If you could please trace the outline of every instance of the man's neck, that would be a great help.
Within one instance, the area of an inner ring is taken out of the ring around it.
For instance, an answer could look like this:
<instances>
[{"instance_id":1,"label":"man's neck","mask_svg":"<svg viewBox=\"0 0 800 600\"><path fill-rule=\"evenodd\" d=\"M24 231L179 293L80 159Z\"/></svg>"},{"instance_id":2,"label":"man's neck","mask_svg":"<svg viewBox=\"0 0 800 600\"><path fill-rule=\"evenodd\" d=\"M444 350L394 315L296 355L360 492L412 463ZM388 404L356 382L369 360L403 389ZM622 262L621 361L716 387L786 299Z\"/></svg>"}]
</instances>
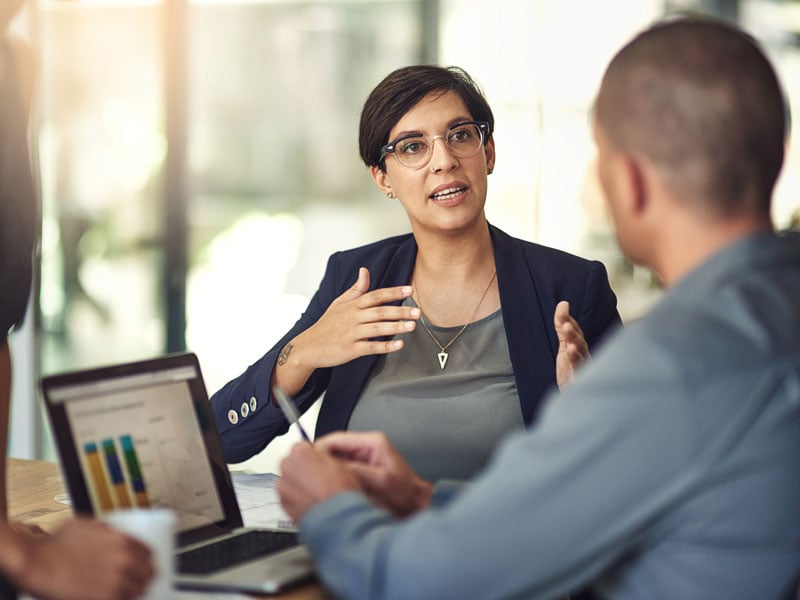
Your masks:
<instances>
[{"instance_id":1,"label":"man's neck","mask_svg":"<svg viewBox=\"0 0 800 600\"><path fill-rule=\"evenodd\" d=\"M775 231L769 218L759 219L750 215L721 221L702 221L696 220L676 226L671 234L666 236L654 268L665 287L671 287L716 254L737 241L755 234Z\"/></svg>"}]
</instances>

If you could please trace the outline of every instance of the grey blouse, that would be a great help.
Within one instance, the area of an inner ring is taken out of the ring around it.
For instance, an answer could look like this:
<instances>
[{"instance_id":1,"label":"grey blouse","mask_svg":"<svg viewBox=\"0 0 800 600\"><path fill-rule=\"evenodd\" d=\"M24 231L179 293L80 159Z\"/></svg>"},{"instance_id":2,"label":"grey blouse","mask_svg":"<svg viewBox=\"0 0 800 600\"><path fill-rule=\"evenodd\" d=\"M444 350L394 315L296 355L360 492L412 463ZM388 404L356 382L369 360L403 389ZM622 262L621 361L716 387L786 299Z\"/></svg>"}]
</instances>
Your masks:
<instances>
[{"instance_id":1,"label":"grey blouse","mask_svg":"<svg viewBox=\"0 0 800 600\"><path fill-rule=\"evenodd\" d=\"M444 369L440 368L439 349L419 321L416 330L401 337L405 342L403 350L380 357L350 418L349 430L382 430L414 470L428 480L470 478L483 467L496 444L509 432L524 426L503 323L502 310L470 324L447 350L449 356ZM425 321L441 345L446 345L462 327L437 327ZM409 297L403 304L415 305Z\"/></svg>"}]
</instances>

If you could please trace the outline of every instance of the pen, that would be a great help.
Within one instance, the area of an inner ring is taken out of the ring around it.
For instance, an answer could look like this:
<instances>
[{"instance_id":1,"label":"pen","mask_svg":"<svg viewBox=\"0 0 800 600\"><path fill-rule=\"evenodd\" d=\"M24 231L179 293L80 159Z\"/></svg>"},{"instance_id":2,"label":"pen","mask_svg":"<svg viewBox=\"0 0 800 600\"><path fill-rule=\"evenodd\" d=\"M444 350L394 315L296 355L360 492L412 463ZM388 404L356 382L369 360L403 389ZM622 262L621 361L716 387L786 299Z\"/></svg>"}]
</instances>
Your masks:
<instances>
[{"instance_id":1,"label":"pen","mask_svg":"<svg viewBox=\"0 0 800 600\"><path fill-rule=\"evenodd\" d=\"M293 401L289 397L281 388L276 385L274 385L272 389L273 394L290 425L292 424L296 424L303 439L309 443L313 443L302 426L299 421L299 413L297 408Z\"/></svg>"}]
</instances>

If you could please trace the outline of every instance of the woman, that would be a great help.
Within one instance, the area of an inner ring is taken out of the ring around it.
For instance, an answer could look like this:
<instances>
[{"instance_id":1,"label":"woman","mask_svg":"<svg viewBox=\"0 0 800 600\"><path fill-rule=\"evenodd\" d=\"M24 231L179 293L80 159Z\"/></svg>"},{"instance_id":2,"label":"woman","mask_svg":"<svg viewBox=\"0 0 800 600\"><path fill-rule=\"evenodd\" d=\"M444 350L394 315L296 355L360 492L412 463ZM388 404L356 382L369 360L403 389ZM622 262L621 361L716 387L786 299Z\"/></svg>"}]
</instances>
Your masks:
<instances>
[{"instance_id":1,"label":"woman","mask_svg":"<svg viewBox=\"0 0 800 600\"><path fill-rule=\"evenodd\" d=\"M555 383L563 384L575 366L608 330L620 323L615 300L603 265L511 237L487 223L484 211L488 177L495 164L492 111L474 81L462 69L412 65L392 72L372 92L364 105L360 125L360 153L378 189L404 206L413 233L332 255L319 289L296 325L263 357L214 395L212 401L227 461L239 462L262 450L270 440L287 431L287 423L277 406L270 402L270 385L277 384L294 397L302 411L325 391L316 429L318 435L341 429L382 429L407 460L426 479L469 477L482 467L497 441L509 431L534 423L543 392ZM570 318L566 304L555 306L564 299L578 319Z\"/></svg>"}]
</instances>

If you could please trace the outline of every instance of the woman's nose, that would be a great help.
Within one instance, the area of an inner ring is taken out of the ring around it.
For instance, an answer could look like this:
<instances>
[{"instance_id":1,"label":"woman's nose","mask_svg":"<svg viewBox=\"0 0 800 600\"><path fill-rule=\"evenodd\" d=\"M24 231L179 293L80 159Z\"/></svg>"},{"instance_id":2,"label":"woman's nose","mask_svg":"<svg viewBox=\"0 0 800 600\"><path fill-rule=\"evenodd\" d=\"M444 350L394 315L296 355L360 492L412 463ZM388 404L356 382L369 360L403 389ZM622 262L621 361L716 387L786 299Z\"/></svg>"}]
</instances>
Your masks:
<instances>
[{"instance_id":1,"label":"woman's nose","mask_svg":"<svg viewBox=\"0 0 800 600\"><path fill-rule=\"evenodd\" d=\"M442 171L453 170L458 164L457 159L452 153L444 137L442 136L435 136L431 141L431 149L430 170L434 173ZM441 142L439 151L437 149L437 141Z\"/></svg>"}]
</instances>

